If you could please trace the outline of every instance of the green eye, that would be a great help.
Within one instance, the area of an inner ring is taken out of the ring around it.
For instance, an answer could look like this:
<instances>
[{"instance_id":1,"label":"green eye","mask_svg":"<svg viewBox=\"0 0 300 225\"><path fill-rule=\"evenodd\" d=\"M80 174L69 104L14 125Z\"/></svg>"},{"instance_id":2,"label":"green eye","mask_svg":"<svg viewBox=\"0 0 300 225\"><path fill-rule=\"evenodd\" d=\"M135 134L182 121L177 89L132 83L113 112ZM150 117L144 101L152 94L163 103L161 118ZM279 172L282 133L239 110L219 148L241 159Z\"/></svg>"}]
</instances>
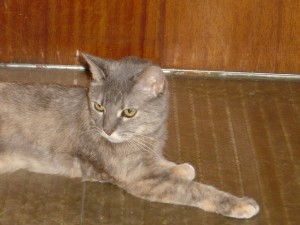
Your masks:
<instances>
[{"instance_id":1,"label":"green eye","mask_svg":"<svg viewBox=\"0 0 300 225\"><path fill-rule=\"evenodd\" d=\"M123 117L131 118L134 117L136 115L137 111L136 109L125 109L124 111L123 109L122 116Z\"/></svg>"},{"instance_id":2,"label":"green eye","mask_svg":"<svg viewBox=\"0 0 300 225\"><path fill-rule=\"evenodd\" d=\"M104 112L105 110L104 106L101 105L97 103L94 104L96 110L100 112Z\"/></svg>"}]
</instances>

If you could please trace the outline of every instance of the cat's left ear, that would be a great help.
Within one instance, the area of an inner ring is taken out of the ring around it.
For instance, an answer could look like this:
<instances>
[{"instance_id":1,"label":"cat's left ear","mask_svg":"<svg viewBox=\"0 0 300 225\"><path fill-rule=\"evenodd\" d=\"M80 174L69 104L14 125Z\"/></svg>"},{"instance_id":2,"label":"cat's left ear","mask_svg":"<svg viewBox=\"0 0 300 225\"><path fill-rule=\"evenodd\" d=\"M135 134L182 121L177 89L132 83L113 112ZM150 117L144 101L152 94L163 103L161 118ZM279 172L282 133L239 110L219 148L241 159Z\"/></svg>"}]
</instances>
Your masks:
<instances>
[{"instance_id":1,"label":"cat's left ear","mask_svg":"<svg viewBox=\"0 0 300 225\"><path fill-rule=\"evenodd\" d=\"M134 78L135 84L135 88L140 91L141 91L157 96L163 92L165 88L166 83L165 76L161 68L157 66L151 66L146 68Z\"/></svg>"},{"instance_id":2,"label":"cat's left ear","mask_svg":"<svg viewBox=\"0 0 300 225\"><path fill-rule=\"evenodd\" d=\"M97 82L100 82L107 78L104 70L106 66L106 64L108 64L107 60L90 55L85 53L79 52L77 52L77 56L81 62L82 59L86 64L87 64L92 75L93 80Z\"/></svg>"}]
</instances>

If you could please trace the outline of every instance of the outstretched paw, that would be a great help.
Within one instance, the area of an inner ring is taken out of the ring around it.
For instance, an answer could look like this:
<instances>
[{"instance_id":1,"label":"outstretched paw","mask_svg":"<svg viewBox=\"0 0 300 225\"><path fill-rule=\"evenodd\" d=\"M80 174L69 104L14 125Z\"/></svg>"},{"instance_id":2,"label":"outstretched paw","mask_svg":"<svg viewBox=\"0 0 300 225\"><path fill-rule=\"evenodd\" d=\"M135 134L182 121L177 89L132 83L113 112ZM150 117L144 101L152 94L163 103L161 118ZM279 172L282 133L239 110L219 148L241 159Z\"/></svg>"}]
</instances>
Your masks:
<instances>
[{"instance_id":1,"label":"outstretched paw","mask_svg":"<svg viewBox=\"0 0 300 225\"><path fill-rule=\"evenodd\" d=\"M259 211L259 206L256 202L255 200L246 197L242 198L230 197L222 201L220 206L219 207L220 213L225 216L242 219L245 219L250 218L256 215Z\"/></svg>"},{"instance_id":2,"label":"outstretched paw","mask_svg":"<svg viewBox=\"0 0 300 225\"><path fill-rule=\"evenodd\" d=\"M239 202L232 208L230 216L236 218L250 218L256 215L259 211L259 206L256 202L255 200L248 198L241 198Z\"/></svg>"},{"instance_id":3,"label":"outstretched paw","mask_svg":"<svg viewBox=\"0 0 300 225\"><path fill-rule=\"evenodd\" d=\"M188 180L193 180L195 177L195 169L190 164L186 163L178 165L177 165L172 168L171 170L172 174L179 178L185 179Z\"/></svg>"}]
</instances>

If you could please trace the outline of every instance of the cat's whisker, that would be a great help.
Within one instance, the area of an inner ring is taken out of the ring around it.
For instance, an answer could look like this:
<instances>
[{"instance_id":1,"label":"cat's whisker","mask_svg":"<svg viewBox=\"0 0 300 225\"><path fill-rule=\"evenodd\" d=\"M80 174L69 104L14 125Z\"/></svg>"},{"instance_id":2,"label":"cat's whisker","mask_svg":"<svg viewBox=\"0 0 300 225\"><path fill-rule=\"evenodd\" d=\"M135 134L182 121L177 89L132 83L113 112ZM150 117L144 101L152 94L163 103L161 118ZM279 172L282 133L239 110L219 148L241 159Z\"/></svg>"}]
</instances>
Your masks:
<instances>
[{"instance_id":1,"label":"cat's whisker","mask_svg":"<svg viewBox=\"0 0 300 225\"><path fill-rule=\"evenodd\" d=\"M155 152L153 148L152 148L148 145L139 140L135 140L135 142L139 144L140 147L149 152L151 152L155 154L157 154L157 152Z\"/></svg>"},{"instance_id":2,"label":"cat's whisker","mask_svg":"<svg viewBox=\"0 0 300 225\"><path fill-rule=\"evenodd\" d=\"M151 151L143 146L139 143L135 141L131 141L129 142L133 145L132 146L134 149L135 150L142 152L143 154L148 153L148 154L150 153L151 155L155 155L156 157L156 154L155 154Z\"/></svg>"},{"instance_id":3,"label":"cat's whisker","mask_svg":"<svg viewBox=\"0 0 300 225\"><path fill-rule=\"evenodd\" d=\"M133 142L141 148L143 149L141 150L147 150L145 151L150 152L156 155L158 155L158 153L153 149L156 147L156 143L154 142L159 142L155 139L144 135L137 135L132 138L130 138L130 141ZM121 136L126 137L130 136L131 137L134 132L129 133L129 132L125 133L121 133L124 134Z\"/></svg>"},{"instance_id":4,"label":"cat's whisker","mask_svg":"<svg viewBox=\"0 0 300 225\"><path fill-rule=\"evenodd\" d=\"M141 136L146 138L149 139L156 141L159 141L155 138L141 133L126 131L128 132L124 132L126 135L126 133L129 134L136 136Z\"/></svg>"},{"instance_id":5,"label":"cat's whisker","mask_svg":"<svg viewBox=\"0 0 300 225\"><path fill-rule=\"evenodd\" d=\"M160 141L155 138L142 134L134 132L125 132L120 134L126 138L129 138L127 137L134 138L132 137L142 139L143 141L148 143L152 145L159 143L159 142ZM156 143L151 143L154 142ZM148 140L145 140L146 139Z\"/></svg>"},{"instance_id":6,"label":"cat's whisker","mask_svg":"<svg viewBox=\"0 0 300 225\"><path fill-rule=\"evenodd\" d=\"M146 144L152 147L155 147L157 143L154 142L150 140L144 139L144 137L134 137L137 139L140 141L141 141Z\"/></svg>"},{"instance_id":7,"label":"cat's whisker","mask_svg":"<svg viewBox=\"0 0 300 225\"><path fill-rule=\"evenodd\" d=\"M138 151L140 150L140 146L134 141L131 140L127 142L130 146L131 147L135 150Z\"/></svg>"},{"instance_id":8,"label":"cat's whisker","mask_svg":"<svg viewBox=\"0 0 300 225\"><path fill-rule=\"evenodd\" d=\"M133 142L129 141L128 143L131 148L135 151L139 151L141 149Z\"/></svg>"},{"instance_id":9,"label":"cat's whisker","mask_svg":"<svg viewBox=\"0 0 300 225\"><path fill-rule=\"evenodd\" d=\"M140 150L145 151L149 153L153 154L159 158L160 158L162 157L149 146L140 140L138 139L131 139L131 142L135 144L139 147Z\"/></svg>"}]
</instances>

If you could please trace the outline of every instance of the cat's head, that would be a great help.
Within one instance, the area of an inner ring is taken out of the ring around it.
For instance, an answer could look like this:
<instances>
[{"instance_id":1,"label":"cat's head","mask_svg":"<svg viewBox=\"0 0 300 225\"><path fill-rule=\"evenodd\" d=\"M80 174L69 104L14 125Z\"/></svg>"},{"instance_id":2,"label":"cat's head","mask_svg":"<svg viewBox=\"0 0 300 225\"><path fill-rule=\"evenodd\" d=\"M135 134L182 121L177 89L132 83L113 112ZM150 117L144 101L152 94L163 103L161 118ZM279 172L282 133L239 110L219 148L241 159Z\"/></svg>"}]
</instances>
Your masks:
<instances>
[{"instance_id":1,"label":"cat's head","mask_svg":"<svg viewBox=\"0 0 300 225\"><path fill-rule=\"evenodd\" d=\"M135 137L146 137L151 136L163 129L165 129L168 111L168 93L166 80L165 76L160 68L147 61L137 58L130 57L115 61L115 60L104 59L81 53L82 57L88 65L92 76L92 80L89 89L90 112L93 124L102 137L113 143L120 143L125 142Z\"/></svg>"}]
</instances>

